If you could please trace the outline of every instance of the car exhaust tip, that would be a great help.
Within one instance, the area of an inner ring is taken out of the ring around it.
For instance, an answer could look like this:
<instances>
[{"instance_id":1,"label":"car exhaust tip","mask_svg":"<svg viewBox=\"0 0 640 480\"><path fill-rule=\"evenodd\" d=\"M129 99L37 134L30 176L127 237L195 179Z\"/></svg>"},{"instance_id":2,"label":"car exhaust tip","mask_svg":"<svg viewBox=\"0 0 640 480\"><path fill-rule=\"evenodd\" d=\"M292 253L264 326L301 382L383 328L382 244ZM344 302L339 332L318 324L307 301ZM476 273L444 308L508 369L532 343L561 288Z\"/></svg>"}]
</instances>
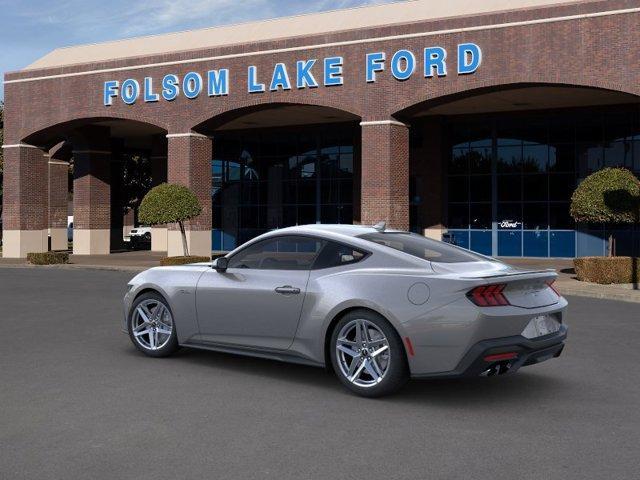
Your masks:
<instances>
[{"instance_id":1,"label":"car exhaust tip","mask_svg":"<svg viewBox=\"0 0 640 480\"><path fill-rule=\"evenodd\" d=\"M511 362L506 362L497 362L488 367L487 369L480 373L480 376L485 377L503 375L507 373L511 370L512 366Z\"/></svg>"}]
</instances>

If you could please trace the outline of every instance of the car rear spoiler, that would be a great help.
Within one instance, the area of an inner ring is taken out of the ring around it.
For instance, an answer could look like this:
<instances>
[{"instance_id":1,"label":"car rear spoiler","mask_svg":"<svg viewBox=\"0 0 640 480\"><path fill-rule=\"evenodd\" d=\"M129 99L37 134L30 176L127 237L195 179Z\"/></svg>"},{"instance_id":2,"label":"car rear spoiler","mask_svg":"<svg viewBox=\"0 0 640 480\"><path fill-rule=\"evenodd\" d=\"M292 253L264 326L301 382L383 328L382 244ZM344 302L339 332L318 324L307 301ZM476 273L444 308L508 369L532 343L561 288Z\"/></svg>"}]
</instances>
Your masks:
<instances>
[{"instance_id":1,"label":"car rear spoiler","mask_svg":"<svg viewBox=\"0 0 640 480\"><path fill-rule=\"evenodd\" d=\"M487 274L482 274L471 276L460 277L461 279L470 280L479 280L483 279L487 280L491 279L508 278L518 277L518 279L526 279L541 278L550 276L557 277L557 272L553 269L545 269L543 270L518 270L511 272L506 272Z\"/></svg>"}]
</instances>

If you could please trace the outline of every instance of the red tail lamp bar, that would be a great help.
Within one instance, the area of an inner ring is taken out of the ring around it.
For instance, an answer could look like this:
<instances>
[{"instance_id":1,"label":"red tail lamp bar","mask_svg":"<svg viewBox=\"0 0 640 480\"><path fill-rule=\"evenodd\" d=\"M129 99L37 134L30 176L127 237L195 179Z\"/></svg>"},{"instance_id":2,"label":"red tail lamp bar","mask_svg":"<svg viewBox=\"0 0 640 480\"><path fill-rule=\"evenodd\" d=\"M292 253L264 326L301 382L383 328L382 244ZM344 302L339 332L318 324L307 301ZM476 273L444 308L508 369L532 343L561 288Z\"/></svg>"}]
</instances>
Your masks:
<instances>
[{"instance_id":1,"label":"red tail lamp bar","mask_svg":"<svg viewBox=\"0 0 640 480\"><path fill-rule=\"evenodd\" d=\"M559 297L561 297L561 295L554 285L556 281L557 280L553 279L546 282L547 286L553 290L555 294Z\"/></svg>"},{"instance_id":2,"label":"red tail lamp bar","mask_svg":"<svg viewBox=\"0 0 640 480\"><path fill-rule=\"evenodd\" d=\"M487 362L493 362L498 361L511 360L517 358L518 354L515 352L506 352L508 353L503 353L495 354L484 357L484 361Z\"/></svg>"},{"instance_id":3,"label":"red tail lamp bar","mask_svg":"<svg viewBox=\"0 0 640 480\"><path fill-rule=\"evenodd\" d=\"M494 284L492 285L485 285L476 287L467 293L467 297L475 304L482 307L499 306L505 306L510 304L502 292L506 288L506 284Z\"/></svg>"}]
</instances>

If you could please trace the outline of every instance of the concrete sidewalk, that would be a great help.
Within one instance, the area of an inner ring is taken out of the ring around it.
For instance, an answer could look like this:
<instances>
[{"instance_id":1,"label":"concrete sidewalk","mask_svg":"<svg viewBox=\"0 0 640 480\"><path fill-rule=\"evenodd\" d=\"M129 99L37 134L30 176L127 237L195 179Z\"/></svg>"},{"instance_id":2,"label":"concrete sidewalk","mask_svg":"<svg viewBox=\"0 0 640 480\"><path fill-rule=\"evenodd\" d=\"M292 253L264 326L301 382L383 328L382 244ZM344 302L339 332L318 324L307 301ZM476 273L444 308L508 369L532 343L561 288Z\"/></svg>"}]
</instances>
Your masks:
<instances>
[{"instance_id":1,"label":"concrete sidewalk","mask_svg":"<svg viewBox=\"0 0 640 480\"><path fill-rule=\"evenodd\" d=\"M504 262L518 267L530 269L555 269L559 275L556 286L563 295L574 295L597 298L627 301L640 303L640 288L631 284L615 285L602 285L577 281L575 277L572 259L499 258ZM112 270L138 272L159 265L160 259L164 257L164 253L144 251L125 251L104 255L80 256L70 255L70 264L39 267L28 265L25 259L6 259L0 258L0 267L55 268Z\"/></svg>"}]
</instances>

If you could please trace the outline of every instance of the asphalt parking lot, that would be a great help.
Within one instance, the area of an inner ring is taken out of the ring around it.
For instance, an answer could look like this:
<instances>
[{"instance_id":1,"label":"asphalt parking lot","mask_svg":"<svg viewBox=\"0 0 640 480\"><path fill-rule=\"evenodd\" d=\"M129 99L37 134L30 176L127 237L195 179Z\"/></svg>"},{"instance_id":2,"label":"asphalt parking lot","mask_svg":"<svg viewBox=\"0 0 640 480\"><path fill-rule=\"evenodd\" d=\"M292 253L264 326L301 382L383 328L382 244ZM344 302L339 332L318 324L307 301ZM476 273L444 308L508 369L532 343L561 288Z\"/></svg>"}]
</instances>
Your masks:
<instances>
[{"instance_id":1,"label":"asphalt parking lot","mask_svg":"<svg viewBox=\"0 0 640 480\"><path fill-rule=\"evenodd\" d=\"M122 293L132 273L84 270L2 268L0 272L0 324L3 330L0 351L0 478L5 479L327 479L331 478L388 479L637 479L640 442L640 305L574 297L570 300L570 337L562 358L524 369L512 377L412 382L397 396L374 400L357 398L341 388L336 379L320 369L187 349L168 359L150 359L139 354L120 331Z\"/></svg>"}]
</instances>

